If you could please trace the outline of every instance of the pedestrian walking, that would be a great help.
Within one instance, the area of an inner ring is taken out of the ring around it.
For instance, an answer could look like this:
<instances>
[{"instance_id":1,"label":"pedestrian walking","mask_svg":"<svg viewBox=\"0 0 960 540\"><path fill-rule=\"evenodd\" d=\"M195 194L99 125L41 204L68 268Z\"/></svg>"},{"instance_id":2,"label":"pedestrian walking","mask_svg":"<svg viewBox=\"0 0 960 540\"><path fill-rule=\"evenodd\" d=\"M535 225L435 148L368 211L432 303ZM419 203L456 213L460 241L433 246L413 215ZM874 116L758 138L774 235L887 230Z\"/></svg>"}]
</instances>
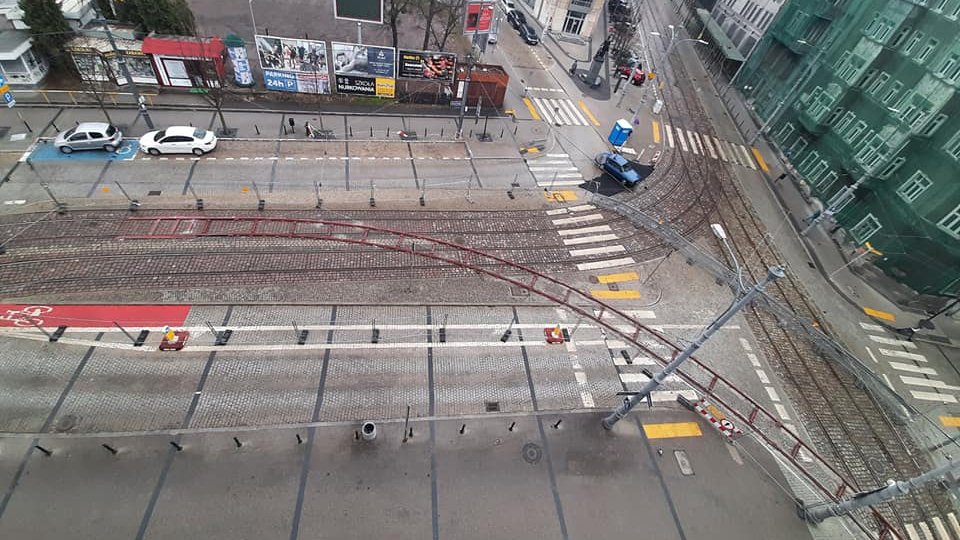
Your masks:
<instances>
[{"instance_id":1,"label":"pedestrian walking","mask_svg":"<svg viewBox=\"0 0 960 540\"><path fill-rule=\"evenodd\" d=\"M787 173L782 173L775 179L775 183L778 183L784 179L787 175Z\"/></svg>"}]
</instances>

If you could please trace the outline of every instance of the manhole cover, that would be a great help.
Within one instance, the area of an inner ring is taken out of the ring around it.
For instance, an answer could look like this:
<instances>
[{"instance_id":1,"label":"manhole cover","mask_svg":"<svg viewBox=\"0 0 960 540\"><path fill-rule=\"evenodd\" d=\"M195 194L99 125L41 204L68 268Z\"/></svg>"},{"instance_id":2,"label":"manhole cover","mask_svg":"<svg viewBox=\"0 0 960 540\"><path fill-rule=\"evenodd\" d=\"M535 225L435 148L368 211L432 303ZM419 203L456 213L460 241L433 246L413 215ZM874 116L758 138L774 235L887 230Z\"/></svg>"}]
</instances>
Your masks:
<instances>
[{"instance_id":1,"label":"manhole cover","mask_svg":"<svg viewBox=\"0 0 960 540\"><path fill-rule=\"evenodd\" d=\"M540 446L534 443L527 443L522 448L522 456L525 461L530 464L537 464L542 458L542 450Z\"/></svg>"},{"instance_id":2,"label":"manhole cover","mask_svg":"<svg viewBox=\"0 0 960 540\"><path fill-rule=\"evenodd\" d=\"M619 285L615 283L608 284L609 290L614 291L619 291Z\"/></svg>"},{"instance_id":3,"label":"manhole cover","mask_svg":"<svg viewBox=\"0 0 960 540\"><path fill-rule=\"evenodd\" d=\"M69 414L62 417L56 424L55 431L60 432L64 432L68 431L72 429L76 426L78 418L75 415Z\"/></svg>"},{"instance_id":4,"label":"manhole cover","mask_svg":"<svg viewBox=\"0 0 960 540\"><path fill-rule=\"evenodd\" d=\"M694 475L694 471L685 450L674 450L674 455L681 472L685 476L690 476Z\"/></svg>"},{"instance_id":5,"label":"manhole cover","mask_svg":"<svg viewBox=\"0 0 960 540\"><path fill-rule=\"evenodd\" d=\"M511 287L511 295L514 296L525 297L529 296L529 290L519 287Z\"/></svg>"},{"instance_id":6,"label":"manhole cover","mask_svg":"<svg viewBox=\"0 0 960 540\"><path fill-rule=\"evenodd\" d=\"M485 408L486 412L500 412L500 403L497 401L485 401Z\"/></svg>"}]
</instances>

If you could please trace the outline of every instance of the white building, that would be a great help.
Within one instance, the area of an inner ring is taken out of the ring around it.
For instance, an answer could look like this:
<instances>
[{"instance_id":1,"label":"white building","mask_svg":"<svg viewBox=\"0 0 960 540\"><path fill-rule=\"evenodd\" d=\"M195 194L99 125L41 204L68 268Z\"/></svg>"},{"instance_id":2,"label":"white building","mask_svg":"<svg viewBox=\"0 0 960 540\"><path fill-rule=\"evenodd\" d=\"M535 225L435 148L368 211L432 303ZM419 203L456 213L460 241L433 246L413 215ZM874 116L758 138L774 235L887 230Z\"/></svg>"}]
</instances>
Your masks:
<instances>
[{"instance_id":1,"label":"white building","mask_svg":"<svg viewBox=\"0 0 960 540\"><path fill-rule=\"evenodd\" d=\"M0 70L8 84L34 86L40 83L48 73L49 65L47 59L42 57L32 49L32 39L27 31L29 27L23 22L23 13L19 6L18 0L0 0ZM95 18L92 0L59 0L65 18L73 29L79 29Z\"/></svg>"},{"instance_id":2,"label":"white building","mask_svg":"<svg viewBox=\"0 0 960 540\"><path fill-rule=\"evenodd\" d=\"M743 56L748 57L776 15L783 3L783 0L718 0L711 13L712 18L718 23Z\"/></svg>"},{"instance_id":3,"label":"white building","mask_svg":"<svg viewBox=\"0 0 960 540\"><path fill-rule=\"evenodd\" d=\"M591 35L604 8L605 0L513 0L517 8L536 20L544 29L561 38L565 37L585 39Z\"/></svg>"}]
</instances>

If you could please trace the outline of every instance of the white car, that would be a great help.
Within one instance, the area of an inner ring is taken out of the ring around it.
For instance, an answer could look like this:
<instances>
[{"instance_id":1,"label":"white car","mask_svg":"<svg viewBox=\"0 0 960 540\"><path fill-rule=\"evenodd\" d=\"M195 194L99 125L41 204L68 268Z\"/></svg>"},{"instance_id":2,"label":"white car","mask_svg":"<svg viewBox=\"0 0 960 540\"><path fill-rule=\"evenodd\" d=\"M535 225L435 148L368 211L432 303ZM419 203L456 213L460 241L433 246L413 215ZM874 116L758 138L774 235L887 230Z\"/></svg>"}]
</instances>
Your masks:
<instances>
[{"instance_id":1,"label":"white car","mask_svg":"<svg viewBox=\"0 0 960 540\"><path fill-rule=\"evenodd\" d=\"M138 140L143 151L152 155L184 153L192 153L198 156L202 155L215 149L218 141L213 132L199 128L188 126L171 126L164 130L153 131L146 134Z\"/></svg>"}]
</instances>

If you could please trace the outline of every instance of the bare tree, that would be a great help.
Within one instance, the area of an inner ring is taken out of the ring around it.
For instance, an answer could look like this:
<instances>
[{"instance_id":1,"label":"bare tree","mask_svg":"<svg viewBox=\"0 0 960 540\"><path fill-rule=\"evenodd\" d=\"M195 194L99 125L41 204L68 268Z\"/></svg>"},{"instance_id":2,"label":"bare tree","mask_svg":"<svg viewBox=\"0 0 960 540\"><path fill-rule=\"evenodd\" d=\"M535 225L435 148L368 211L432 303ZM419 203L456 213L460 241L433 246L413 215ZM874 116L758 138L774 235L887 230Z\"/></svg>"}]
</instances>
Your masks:
<instances>
[{"instance_id":1,"label":"bare tree","mask_svg":"<svg viewBox=\"0 0 960 540\"><path fill-rule=\"evenodd\" d=\"M227 85L226 60L226 54L224 50L218 58L205 58L201 60L197 60L198 82L203 86L203 90L200 94L216 111L222 128L218 131L218 136L231 136L236 131L228 127L223 112L223 104L228 92ZM203 38L196 38L202 42Z\"/></svg>"},{"instance_id":2,"label":"bare tree","mask_svg":"<svg viewBox=\"0 0 960 540\"><path fill-rule=\"evenodd\" d=\"M93 98L104 115L107 123L113 124L105 103L105 93L111 90L115 90L115 85L111 80L111 70L105 58L99 54L83 54L73 56L76 65L77 73L79 77L82 90ZM114 74L113 80L117 80Z\"/></svg>"},{"instance_id":3,"label":"bare tree","mask_svg":"<svg viewBox=\"0 0 960 540\"><path fill-rule=\"evenodd\" d=\"M441 9L438 0L421 0L418 4L418 10L425 22L422 50L427 50L429 48L432 25L435 17Z\"/></svg>"},{"instance_id":4,"label":"bare tree","mask_svg":"<svg viewBox=\"0 0 960 540\"><path fill-rule=\"evenodd\" d=\"M437 0L440 8L437 14L439 24L434 24L429 27L435 47L440 50L444 49L449 38L460 29L463 22L465 0Z\"/></svg>"},{"instance_id":5,"label":"bare tree","mask_svg":"<svg viewBox=\"0 0 960 540\"><path fill-rule=\"evenodd\" d=\"M401 16L406 13L408 9L412 6L415 0L387 0L385 13L389 26L390 24L393 45L394 49L398 47L398 23Z\"/></svg>"}]
</instances>

